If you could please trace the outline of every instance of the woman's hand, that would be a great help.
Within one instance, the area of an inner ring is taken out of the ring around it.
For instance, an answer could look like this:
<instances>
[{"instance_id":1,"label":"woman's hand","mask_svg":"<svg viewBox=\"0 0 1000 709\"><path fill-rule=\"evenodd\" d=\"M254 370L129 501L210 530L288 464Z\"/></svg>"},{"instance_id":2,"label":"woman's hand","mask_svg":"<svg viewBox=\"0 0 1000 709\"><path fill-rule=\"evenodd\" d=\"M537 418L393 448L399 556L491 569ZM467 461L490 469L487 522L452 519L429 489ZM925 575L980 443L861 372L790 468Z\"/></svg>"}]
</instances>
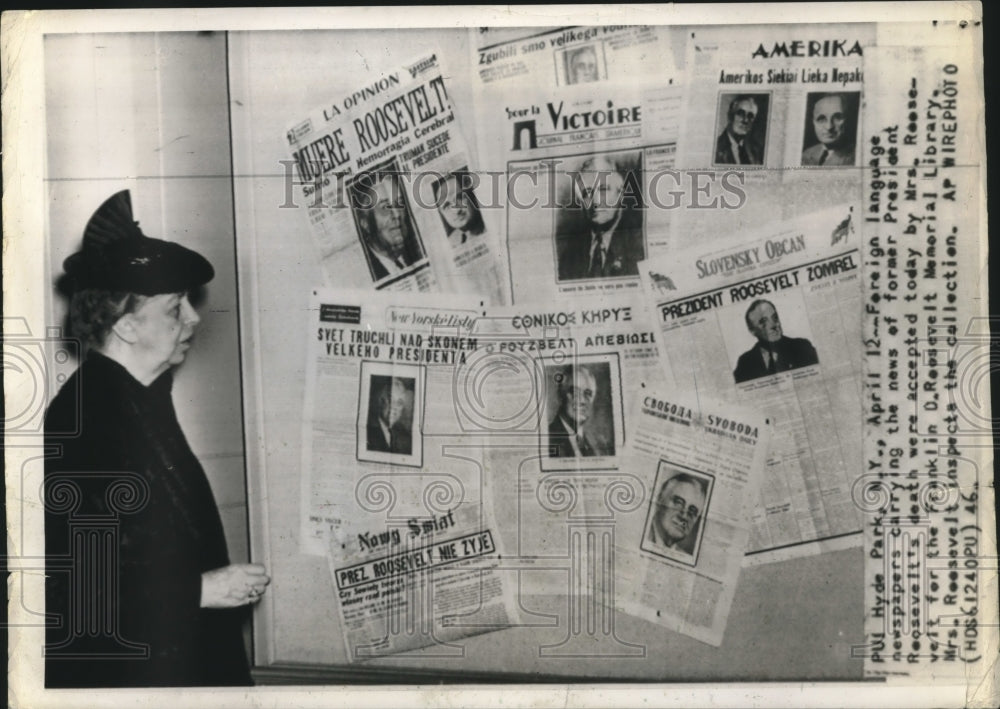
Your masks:
<instances>
[{"instance_id":1,"label":"woman's hand","mask_svg":"<svg viewBox=\"0 0 1000 709\"><path fill-rule=\"evenodd\" d=\"M201 608L231 608L253 603L259 600L270 581L263 566L259 564L234 564L202 573L201 588Z\"/></svg>"}]
</instances>

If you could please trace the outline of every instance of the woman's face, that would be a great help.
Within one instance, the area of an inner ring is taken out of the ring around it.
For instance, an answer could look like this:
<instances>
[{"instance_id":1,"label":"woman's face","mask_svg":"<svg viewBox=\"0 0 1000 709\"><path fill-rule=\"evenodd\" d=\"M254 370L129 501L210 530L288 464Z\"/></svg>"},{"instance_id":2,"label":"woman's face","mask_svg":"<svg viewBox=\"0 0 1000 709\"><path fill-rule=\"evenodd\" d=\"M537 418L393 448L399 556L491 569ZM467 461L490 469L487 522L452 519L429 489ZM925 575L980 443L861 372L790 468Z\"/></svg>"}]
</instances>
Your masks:
<instances>
[{"instance_id":1,"label":"woman's face","mask_svg":"<svg viewBox=\"0 0 1000 709\"><path fill-rule=\"evenodd\" d=\"M182 362L190 345L190 340L200 319L189 301L186 293L173 293L147 297L131 315L136 336L135 351L148 370L157 375Z\"/></svg>"}]
</instances>

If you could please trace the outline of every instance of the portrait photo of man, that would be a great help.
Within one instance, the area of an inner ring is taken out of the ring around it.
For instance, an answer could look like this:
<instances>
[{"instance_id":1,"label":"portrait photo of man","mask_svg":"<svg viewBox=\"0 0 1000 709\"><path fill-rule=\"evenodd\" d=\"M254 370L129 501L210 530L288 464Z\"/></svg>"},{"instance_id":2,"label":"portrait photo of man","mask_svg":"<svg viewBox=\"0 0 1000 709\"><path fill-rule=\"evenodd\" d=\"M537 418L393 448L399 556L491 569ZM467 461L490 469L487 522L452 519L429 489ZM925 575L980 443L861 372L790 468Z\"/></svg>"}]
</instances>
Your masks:
<instances>
[{"instance_id":1,"label":"portrait photo of man","mask_svg":"<svg viewBox=\"0 0 1000 709\"><path fill-rule=\"evenodd\" d=\"M552 380L555 384L556 411L548 423L548 456L554 458L576 458L615 455L613 428L609 419L610 379L610 367L606 362L586 365L572 365L558 368ZM603 417L595 416L599 396L604 401L606 411Z\"/></svg>"},{"instance_id":2,"label":"portrait photo of man","mask_svg":"<svg viewBox=\"0 0 1000 709\"><path fill-rule=\"evenodd\" d=\"M557 216L556 245L559 281L638 276L638 262L646 258L642 226L641 198L637 175L641 174L638 156L621 156L618 161L602 154L585 158L577 170L568 173L572 183L571 206Z\"/></svg>"},{"instance_id":3,"label":"portrait photo of man","mask_svg":"<svg viewBox=\"0 0 1000 709\"><path fill-rule=\"evenodd\" d=\"M408 456L413 453L413 428L415 379L407 377L395 377L384 375L372 375L370 383L368 417L366 432L366 449L371 452L399 454Z\"/></svg>"},{"instance_id":4,"label":"portrait photo of man","mask_svg":"<svg viewBox=\"0 0 1000 709\"><path fill-rule=\"evenodd\" d=\"M719 116L725 108L725 125L718 134L715 147L714 165L763 165L764 161L769 94L723 94L720 100Z\"/></svg>"},{"instance_id":5,"label":"portrait photo of man","mask_svg":"<svg viewBox=\"0 0 1000 709\"><path fill-rule=\"evenodd\" d=\"M425 253L416 230L398 173L394 168L388 167L360 175L350 188L352 208L373 281L377 282L405 271L425 257Z\"/></svg>"},{"instance_id":6,"label":"portrait photo of man","mask_svg":"<svg viewBox=\"0 0 1000 709\"><path fill-rule=\"evenodd\" d=\"M846 93L814 93L807 96L807 115L804 137L801 164L805 166L854 166L855 160L857 114L859 102L857 91Z\"/></svg>"},{"instance_id":7,"label":"portrait photo of man","mask_svg":"<svg viewBox=\"0 0 1000 709\"><path fill-rule=\"evenodd\" d=\"M601 78L597 52L593 45L586 45L581 47L569 50L565 54L567 84L575 84L595 82Z\"/></svg>"},{"instance_id":8,"label":"portrait photo of man","mask_svg":"<svg viewBox=\"0 0 1000 709\"><path fill-rule=\"evenodd\" d=\"M707 507L711 479L680 471L671 471L670 475L660 486L651 504L643 547L650 551L673 557L689 557L693 560L696 555L702 524Z\"/></svg>"},{"instance_id":9,"label":"portrait photo of man","mask_svg":"<svg viewBox=\"0 0 1000 709\"><path fill-rule=\"evenodd\" d=\"M739 357L734 375L737 384L778 373L798 368L818 364L817 352L808 339L802 338L791 338L784 335L776 308L770 301L759 299L752 302L745 313L745 320L748 330L758 340L754 346Z\"/></svg>"},{"instance_id":10,"label":"portrait photo of man","mask_svg":"<svg viewBox=\"0 0 1000 709\"><path fill-rule=\"evenodd\" d=\"M480 236L486 230L478 202L472 189L471 175L464 169L451 173L433 183L434 199L449 242L453 247L466 243L471 237Z\"/></svg>"}]
</instances>

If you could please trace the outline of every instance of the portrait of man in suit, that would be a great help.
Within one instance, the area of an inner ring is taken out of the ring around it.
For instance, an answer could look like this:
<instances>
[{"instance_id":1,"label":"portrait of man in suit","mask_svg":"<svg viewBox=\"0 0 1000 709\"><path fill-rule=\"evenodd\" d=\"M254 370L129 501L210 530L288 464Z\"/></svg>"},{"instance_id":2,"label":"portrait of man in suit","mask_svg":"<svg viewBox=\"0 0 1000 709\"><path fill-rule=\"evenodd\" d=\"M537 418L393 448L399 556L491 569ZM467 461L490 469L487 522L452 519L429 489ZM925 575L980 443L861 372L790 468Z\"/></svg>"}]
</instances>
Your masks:
<instances>
[{"instance_id":1,"label":"portrait of man in suit","mask_svg":"<svg viewBox=\"0 0 1000 709\"><path fill-rule=\"evenodd\" d=\"M702 520L707 506L708 482L694 475L677 471L660 486L658 493L651 506L645 541L651 550L671 556L694 556Z\"/></svg>"},{"instance_id":2,"label":"portrait of man in suit","mask_svg":"<svg viewBox=\"0 0 1000 709\"><path fill-rule=\"evenodd\" d=\"M479 236L485 231L485 227L479 205L472 188L471 176L465 169L447 175L433 183L435 202L447 235L448 242L454 247L466 243L470 237Z\"/></svg>"},{"instance_id":3,"label":"portrait of man in suit","mask_svg":"<svg viewBox=\"0 0 1000 709\"><path fill-rule=\"evenodd\" d=\"M613 437L596 430L597 426L593 419L595 401L600 392L598 386L598 376L586 365L569 365L556 373L555 379L558 407L548 426L548 452L550 457L559 458L588 457L614 455L615 449Z\"/></svg>"},{"instance_id":4,"label":"portrait of man in suit","mask_svg":"<svg viewBox=\"0 0 1000 709\"><path fill-rule=\"evenodd\" d=\"M791 338L784 335L779 317L774 305L767 300L759 299L751 303L745 314L745 321L749 331L756 337L757 341L753 347L739 357L734 373L735 380L738 384L758 378L818 363L818 357L815 349L807 338Z\"/></svg>"},{"instance_id":5,"label":"portrait of man in suit","mask_svg":"<svg viewBox=\"0 0 1000 709\"><path fill-rule=\"evenodd\" d=\"M767 95L737 94L729 100L725 127L716 139L714 165L763 165L765 152L764 139L766 137Z\"/></svg>"},{"instance_id":6,"label":"portrait of man in suit","mask_svg":"<svg viewBox=\"0 0 1000 709\"><path fill-rule=\"evenodd\" d=\"M638 276L638 261L645 259L645 248L642 230L642 214L637 176L641 168L637 167L626 169L607 156L590 156L581 163L578 171L569 173L572 180L572 205L559 216L556 235L559 281Z\"/></svg>"},{"instance_id":7,"label":"portrait of man in suit","mask_svg":"<svg viewBox=\"0 0 1000 709\"><path fill-rule=\"evenodd\" d=\"M380 375L372 375L371 380L367 427L367 440L366 447L368 451L409 455L413 453L412 433L415 380L411 378Z\"/></svg>"},{"instance_id":8,"label":"portrait of man in suit","mask_svg":"<svg viewBox=\"0 0 1000 709\"><path fill-rule=\"evenodd\" d=\"M809 118L806 128L804 141L811 143L803 150L801 164L805 166L853 166L855 162L855 133L857 102L853 100L856 94L834 93L810 94L807 103L812 105L808 110Z\"/></svg>"},{"instance_id":9,"label":"portrait of man in suit","mask_svg":"<svg viewBox=\"0 0 1000 709\"><path fill-rule=\"evenodd\" d=\"M398 173L392 168L378 170L360 175L351 188L352 206L373 281L378 281L403 272L426 256L414 225Z\"/></svg>"},{"instance_id":10,"label":"portrait of man in suit","mask_svg":"<svg viewBox=\"0 0 1000 709\"><path fill-rule=\"evenodd\" d=\"M599 80L600 76L597 54L593 45L587 45L567 51L567 84L589 83Z\"/></svg>"}]
</instances>

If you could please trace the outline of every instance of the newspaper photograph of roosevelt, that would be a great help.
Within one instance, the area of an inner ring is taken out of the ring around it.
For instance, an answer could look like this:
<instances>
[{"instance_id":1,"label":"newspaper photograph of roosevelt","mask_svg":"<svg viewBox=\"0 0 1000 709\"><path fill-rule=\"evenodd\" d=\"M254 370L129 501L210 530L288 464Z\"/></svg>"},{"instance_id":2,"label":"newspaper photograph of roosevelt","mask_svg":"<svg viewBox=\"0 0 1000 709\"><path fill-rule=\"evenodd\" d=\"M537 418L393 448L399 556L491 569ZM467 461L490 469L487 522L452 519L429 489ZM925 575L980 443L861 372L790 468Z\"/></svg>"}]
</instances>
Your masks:
<instances>
[{"instance_id":1,"label":"newspaper photograph of roosevelt","mask_svg":"<svg viewBox=\"0 0 1000 709\"><path fill-rule=\"evenodd\" d=\"M698 553L714 480L711 475L688 469L660 460L654 485L655 494L651 496L644 536L640 548L646 551L693 566L697 564Z\"/></svg>"},{"instance_id":2,"label":"newspaper photograph of roosevelt","mask_svg":"<svg viewBox=\"0 0 1000 709\"><path fill-rule=\"evenodd\" d=\"M768 110L770 103L770 92L738 93L725 92L720 94L716 122L716 137L713 165L736 165L763 166L765 162L768 126Z\"/></svg>"},{"instance_id":3,"label":"newspaper photograph of roosevelt","mask_svg":"<svg viewBox=\"0 0 1000 709\"><path fill-rule=\"evenodd\" d=\"M542 470L606 467L599 460L616 454L615 434L617 422L621 420L620 399L617 383L619 371L612 372L612 365L618 362L601 355L593 357L578 357L572 364L545 362L546 398L545 419L539 430L542 447Z\"/></svg>"},{"instance_id":4,"label":"newspaper photograph of roosevelt","mask_svg":"<svg viewBox=\"0 0 1000 709\"><path fill-rule=\"evenodd\" d=\"M559 186L560 198L559 205L567 205L556 213L555 248L559 282L588 279L633 278L638 276L638 262L646 258L644 231L642 184L642 151L596 153L565 160L565 178Z\"/></svg>"},{"instance_id":5,"label":"newspaper photograph of roosevelt","mask_svg":"<svg viewBox=\"0 0 1000 709\"><path fill-rule=\"evenodd\" d=\"M379 165L373 170L359 174L349 187L350 204L358 234L373 282L381 285L390 283L400 276L414 271L420 266L426 266L426 255L402 182L403 175L399 170L397 162L393 159Z\"/></svg>"},{"instance_id":6,"label":"newspaper photograph of roosevelt","mask_svg":"<svg viewBox=\"0 0 1000 709\"><path fill-rule=\"evenodd\" d=\"M734 381L738 384L792 370L818 364L819 358L816 350L809 338L786 335L778 308L774 301L764 298L755 298L745 309L744 318L746 329L756 341L750 348L740 354L733 371ZM738 327L730 332L739 332Z\"/></svg>"},{"instance_id":7,"label":"newspaper photograph of roosevelt","mask_svg":"<svg viewBox=\"0 0 1000 709\"><path fill-rule=\"evenodd\" d=\"M420 466L422 458L422 430L420 415L422 408L422 388L419 383L421 373L419 365L405 365L395 364L387 367L384 363L366 361L361 364L360 386L362 390L359 397L357 443L357 456L359 460L371 462L386 462L396 464Z\"/></svg>"}]
</instances>

